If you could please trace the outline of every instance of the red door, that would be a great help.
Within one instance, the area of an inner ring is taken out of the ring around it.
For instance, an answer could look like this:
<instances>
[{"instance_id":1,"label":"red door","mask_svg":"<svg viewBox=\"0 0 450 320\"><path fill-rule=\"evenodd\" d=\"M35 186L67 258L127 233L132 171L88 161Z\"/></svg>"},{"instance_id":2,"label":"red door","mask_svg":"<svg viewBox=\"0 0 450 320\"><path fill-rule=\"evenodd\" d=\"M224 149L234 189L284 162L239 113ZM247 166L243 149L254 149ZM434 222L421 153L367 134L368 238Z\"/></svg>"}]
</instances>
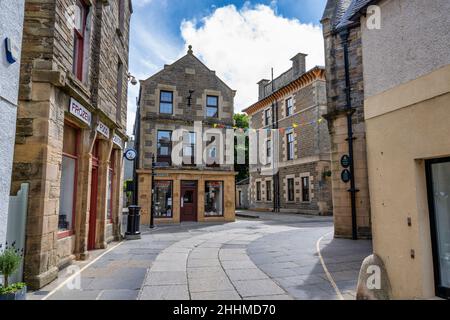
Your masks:
<instances>
[{"instance_id":1,"label":"red door","mask_svg":"<svg viewBox=\"0 0 450 320\"><path fill-rule=\"evenodd\" d=\"M180 222L191 221L197 221L197 181L181 181L181 201L180 208L181 206L180 217Z\"/></svg>"},{"instance_id":2,"label":"red door","mask_svg":"<svg viewBox=\"0 0 450 320\"><path fill-rule=\"evenodd\" d=\"M97 212L98 180L98 143L96 143L94 147L93 154L92 166L91 181L91 188L90 207L89 222L88 245L88 250L92 250L95 249L96 241L96 228Z\"/></svg>"}]
</instances>

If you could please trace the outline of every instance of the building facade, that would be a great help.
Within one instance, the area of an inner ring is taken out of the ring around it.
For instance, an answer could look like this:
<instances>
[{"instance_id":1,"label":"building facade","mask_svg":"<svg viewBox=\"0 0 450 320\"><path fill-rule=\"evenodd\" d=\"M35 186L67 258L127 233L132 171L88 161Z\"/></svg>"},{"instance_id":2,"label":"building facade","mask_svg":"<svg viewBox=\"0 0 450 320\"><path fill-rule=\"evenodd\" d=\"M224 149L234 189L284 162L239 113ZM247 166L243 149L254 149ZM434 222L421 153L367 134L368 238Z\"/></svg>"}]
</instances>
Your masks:
<instances>
[{"instance_id":1,"label":"building facade","mask_svg":"<svg viewBox=\"0 0 450 320\"><path fill-rule=\"evenodd\" d=\"M0 244L5 244L6 241L8 217L8 209L14 148L16 118L17 114L18 92L20 69L20 56L22 40L24 5L24 0L9 2L2 1L0 4L0 106L1 113L0 122L0 175L2 178L0 181Z\"/></svg>"},{"instance_id":2,"label":"building facade","mask_svg":"<svg viewBox=\"0 0 450 320\"><path fill-rule=\"evenodd\" d=\"M373 226L373 241L374 253L383 261L391 286L393 299L450 298L450 106L450 5L450 1L440 0L426 2L418 0L369 1L379 7L366 10L368 1L361 1L364 5L352 19L361 21L365 95L364 103L367 138L367 150ZM374 28L374 20L379 23L380 28Z\"/></svg>"},{"instance_id":3,"label":"building facade","mask_svg":"<svg viewBox=\"0 0 450 320\"><path fill-rule=\"evenodd\" d=\"M89 255L89 250L106 247L107 243L120 237L123 167L123 145L126 138L126 103L127 99L129 26L132 9L130 0L103 1L99 0L55 0L51 1L26 1L20 80L19 101L12 184L13 191L25 182L30 184L26 239L24 277L31 289L41 288L56 278L59 270L75 259L85 260Z\"/></svg>"},{"instance_id":4,"label":"building facade","mask_svg":"<svg viewBox=\"0 0 450 320\"><path fill-rule=\"evenodd\" d=\"M366 127L364 117L364 92L361 35L361 27L359 22L353 22L348 19L360 1L346 0L328 0L322 20L325 45L325 51L328 112L325 116L328 121L329 130L331 137L331 151L332 185L335 237L342 238L371 238L370 202L369 193L366 148ZM340 163L344 160L345 167ZM342 175L346 176L344 181Z\"/></svg>"},{"instance_id":5,"label":"building facade","mask_svg":"<svg viewBox=\"0 0 450 320\"><path fill-rule=\"evenodd\" d=\"M330 157L330 142L326 122L322 117L327 111L325 71L322 67L316 67L307 72L305 67L306 55L300 53L292 59L293 67L272 82L265 80L259 81L259 101L245 110L249 117L250 129L259 132L269 132L267 139L261 142L262 137L258 138L258 156L269 161L259 161L255 164L250 164L250 208L257 210L283 212L291 212L318 215L330 215L333 210L331 191L331 182L328 176L331 168ZM277 163L276 169L273 163Z\"/></svg>"},{"instance_id":6,"label":"building facade","mask_svg":"<svg viewBox=\"0 0 450 320\"><path fill-rule=\"evenodd\" d=\"M152 167L156 175L153 182L155 192L154 215L156 224L175 223L186 221L235 221L235 175L233 163L225 164L219 159L225 159L226 153L234 148L234 142L229 147L220 144L224 135L224 126L233 126L234 101L235 91L231 89L200 61L194 56L191 46L187 55L170 65L166 65L164 69L141 83L135 129L136 145L139 154L138 169L138 189L139 205L142 209L141 221L145 224L149 223L152 206Z\"/></svg>"}]
</instances>

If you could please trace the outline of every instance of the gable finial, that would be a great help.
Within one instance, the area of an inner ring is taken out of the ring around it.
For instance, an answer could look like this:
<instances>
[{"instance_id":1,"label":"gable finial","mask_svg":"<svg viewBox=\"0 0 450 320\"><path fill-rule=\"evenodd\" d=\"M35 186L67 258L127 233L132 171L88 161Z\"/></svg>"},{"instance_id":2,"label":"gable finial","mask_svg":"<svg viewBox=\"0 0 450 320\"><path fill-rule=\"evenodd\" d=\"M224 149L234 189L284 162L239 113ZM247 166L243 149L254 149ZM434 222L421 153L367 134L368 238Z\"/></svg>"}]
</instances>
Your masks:
<instances>
[{"instance_id":1,"label":"gable finial","mask_svg":"<svg viewBox=\"0 0 450 320\"><path fill-rule=\"evenodd\" d=\"M189 44L188 49L189 47L188 54L193 54L192 45L190 45Z\"/></svg>"}]
</instances>

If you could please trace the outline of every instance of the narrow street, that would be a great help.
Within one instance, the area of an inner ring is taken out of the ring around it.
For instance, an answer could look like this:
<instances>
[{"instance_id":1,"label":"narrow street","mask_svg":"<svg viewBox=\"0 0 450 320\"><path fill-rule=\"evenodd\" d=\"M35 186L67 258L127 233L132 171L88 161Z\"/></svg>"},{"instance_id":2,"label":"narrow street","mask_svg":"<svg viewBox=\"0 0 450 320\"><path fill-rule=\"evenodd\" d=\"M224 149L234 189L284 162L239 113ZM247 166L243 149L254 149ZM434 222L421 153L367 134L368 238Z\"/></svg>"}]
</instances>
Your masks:
<instances>
[{"instance_id":1,"label":"narrow street","mask_svg":"<svg viewBox=\"0 0 450 320\"><path fill-rule=\"evenodd\" d=\"M371 241L357 241L333 239L332 218L279 214L245 212L249 214L260 218L239 218L235 223L221 224L203 224L189 223L160 227L152 231L143 226L142 239L111 244L107 250L94 252L89 261L75 263L74 267L61 271L59 279L41 290L29 294L28 299L69 300L139 300L173 299L178 300L252 300L299 299L303 300L322 299L354 299L360 265L362 261L371 251Z\"/></svg>"}]
</instances>

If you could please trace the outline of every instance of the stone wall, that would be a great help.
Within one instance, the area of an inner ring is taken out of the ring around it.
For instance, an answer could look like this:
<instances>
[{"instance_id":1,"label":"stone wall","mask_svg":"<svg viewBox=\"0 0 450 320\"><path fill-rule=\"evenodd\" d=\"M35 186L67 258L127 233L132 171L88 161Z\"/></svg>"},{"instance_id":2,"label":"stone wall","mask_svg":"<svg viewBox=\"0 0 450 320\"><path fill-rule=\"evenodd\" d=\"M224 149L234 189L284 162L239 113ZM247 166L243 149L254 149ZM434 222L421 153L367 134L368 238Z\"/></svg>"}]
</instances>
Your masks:
<instances>
[{"instance_id":1,"label":"stone wall","mask_svg":"<svg viewBox=\"0 0 450 320\"><path fill-rule=\"evenodd\" d=\"M348 238L352 236L352 224L351 205L349 189L351 185L341 182L341 173L343 169L340 163L342 156L349 153L347 137L348 137L346 109L347 105L345 87L344 45L341 36L333 31L328 19L323 20L325 45L328 112L327 116L331 138L332 180L335 227L335 237ZM349 29L348 45L349 55L350 90L351 104L354 112L352 116L353 128L355 138L354 143L354 155L356 187L359 191L356 196L357 220L358 237L367 238L371 236L370 206L367 168L364 111L363 105L364 91L362 60L361 32L359 24Z\"/></svg>"},{"instance_id":2,"label":"stone wall","mask_svg":"<svg viewBox=\"0 0 450 320\"><path fill-rule=\"evenodd\" d=\"M85 66L82 80L77 79L73 72L74 32L67 18L68 11L76 0L64 0L42 1L26 0L20 89L13 176L13 191L18 189L22 182L30 183L25 264L25 279L30 288L40 288L56 278L59 268L68 264L73 258L84 259L88 258L88 243L92 169L92 152L95 141L100 140L97 213L95 247L103 248L111 237L106 220L106 191L110 154L119 147L112 143L113 134L126 141L125 125L126 116L118 120L115 109L120 107L122 115L126 110L126 81L128 45L128 30L130 11L127 5L124 12L126 25L121 39L117 34L118 16L116 1L90 1L86 39ZM75 204L75 223L70 240L62 238L58 230L62 157L65 122L79 129L77 174ZM120 235L122 188L122 157L116 156L113 195L113 235L117 240ZM119 56L124 60L124 90L121 96L122 105L108 101L103 102L105 96L117 97L117 73L111 73L104 67ZM69 105L72 98L79 102L93 117L88 125L69 112ZM110 129L109 138L103 137L96 129L100 120Z\"/></svg>"}]
</instances>

